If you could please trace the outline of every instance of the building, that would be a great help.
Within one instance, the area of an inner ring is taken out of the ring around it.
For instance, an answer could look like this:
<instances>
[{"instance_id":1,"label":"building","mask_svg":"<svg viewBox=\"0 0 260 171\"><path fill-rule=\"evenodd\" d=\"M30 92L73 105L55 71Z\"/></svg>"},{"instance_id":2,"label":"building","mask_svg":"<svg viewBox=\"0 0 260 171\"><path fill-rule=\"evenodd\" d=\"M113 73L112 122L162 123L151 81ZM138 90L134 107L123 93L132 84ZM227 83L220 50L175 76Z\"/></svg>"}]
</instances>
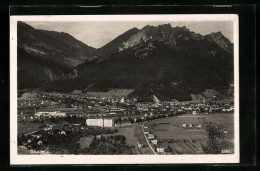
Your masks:
<instances>
[{"instance_id":1,"label":"building","mask_svg":"<svg viewBox=\"0 0 260 171\"><path fill-rule=\"evenodd\" d=\"M154 95L153 94L153 99L155 103L160 103L160 100Z\"/></svg>"},{"instance_id":2,"label":"building","mask_svg":"<svg viewBox=\"0 0 260 171\"><path fill-rule=\"evenodd\" d=\"M144 146L143 144L138 142L138 147L141 148Z\"/></svg>"},{"instance_id":3,"label":"building","mask_svg":"<svg viewBox=\"0 0 260 171\"><path fill-rule=\"evenodd\" d=\"M150 133L148 131L144 131L144 134L147 135Z\"/></svg>"},{"instance_id":4,"label":"building","mask_svg":"<svg viewBox=\"0 0 260 171\"><path fill-rule=\"evenodd\" d=\"M89 126L96 126L103 127L104 126L103 121L103 119L101 118L96 118L94 119L88 119L86 120L86 124Z\"/></svg>"},{"instance_id":5,"label":"building","mask_svg":"<svg viewBox=\"0 0 260 171\"><path fill-rule=\"evenodd\" d=\"M104 119L103 123L104 121L104 127L113 127L114 125L114 119L110 118L105 118L107 119Z\"/></svg>"},{"instance_id":6,"label":"building","mask_svg":"<svg viewBox=\"0 0 260 171\"><path fill-rule=\"evenodd\" d=\"M62 112L56 111L52 112L38 112L33 115L37 117L43 116L46 117L44 116L49 116L58 117L56 116L61 117L66 117L66 114Z\"/></svg>"},{"instance_id":7,"label":"building","mask_svg":"<svg viewBox=\"0 0 260 171\"><path fill-rule=\"evenodd\" d=\"M125 101L125 97L122 97L120 101L122 103L126 102Z\"/></svg>"},{"instance_id":8,"label":"building","mask_svg":"<svg viewBox=\"0 0 260 171\"><path fill-rule=\"evenodd\" d=\"M88 126L92 126L107 127L113 127L114 125L114 119L110 118L104 118L106 119L100 118L95 118L91 119L88 119L87 118L86 123Z\"/></svg>"},{"instance_id":9,"label":"building","mask_svg":"<svg viewBox=\"0 0 260 171\"><path fill-rule=\"evenodd\" d=\"M159 152L163 153L164 152L164 148L160 147L157 147L157 152Z\"/></svg>"},{"instance_id":10,"label":"building","mask_svg":"<svg viewBox=\"0 0 260 171\"><path fill-rule=\"evenodd\" d=\"M152 144L157 144L157 140L156 139L152 139L154 140L151 140Z\"/></svg>"},{"instance_id":11,"label":"building","mask_svg":"<svg viewBox=\"0 0 260 171\"><path fill-rule=\"evenodd\" d=\"M153 139L155 137L154 134L148 134L148 139Z\"/></svg>"}]
</instances>

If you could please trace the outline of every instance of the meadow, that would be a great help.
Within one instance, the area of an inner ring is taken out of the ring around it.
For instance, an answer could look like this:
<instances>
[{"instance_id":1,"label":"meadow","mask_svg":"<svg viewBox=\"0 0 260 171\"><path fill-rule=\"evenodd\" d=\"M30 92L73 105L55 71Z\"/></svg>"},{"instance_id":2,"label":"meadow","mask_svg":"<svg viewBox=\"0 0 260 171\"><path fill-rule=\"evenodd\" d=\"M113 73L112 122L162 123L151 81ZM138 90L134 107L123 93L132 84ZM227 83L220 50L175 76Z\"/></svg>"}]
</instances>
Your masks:
<instances>
[{"instance_id":1,"label":"meadow","mask_svg":"<svg viewBox=\"0 0 260 171\"><path fill-rule=\"evenodd\" d=\"M202 153L201 144L207 140L207 133L204 127L207 123L212 122L218 127L222 129L227 132L225 140L229 145L229 149L233 150L234 136L234 113L217 113L215 114L208 114L210 115L200 114L194 115L190 114L177 117L162 119L157 120L147 123L150 132L155 134L156 138L159 140L173 140L169 145L173 150L173 154L195 154ZM187 127L183 127L181 126L186 122ZM191 123L192 127L187 126ZM201 128L196 126L201 125Z\"/></svg>"},{"instance_id":2,"label":"meadow","mask_svg":"<svg viewBox=\"0 0 260 171\"><path fill-rule=\"evenodd\" d=\"M139 143L144 145L144 147L140 148L135 148L137 154L153 154L152 150L149 147L145 139L141 126L143 124L134 124L136 125L132 125L125 127L120 127L116 129L118 129L118 133L117 131L116 135L124 135L126 138L126 142L128 145L137 146L139 141Z\"/></svg>"},{"instance_id":3,"label":"meadow","mask_svg":"<svg viewBox=\"0 0 260 171\"><path fill-rule=\"evenodd\" d=\"M30 123L18 122L18 135L32 133L30 132L39 131L40 129L39 127L43 124L39 123Z\"/></svg>"}]
</instances>

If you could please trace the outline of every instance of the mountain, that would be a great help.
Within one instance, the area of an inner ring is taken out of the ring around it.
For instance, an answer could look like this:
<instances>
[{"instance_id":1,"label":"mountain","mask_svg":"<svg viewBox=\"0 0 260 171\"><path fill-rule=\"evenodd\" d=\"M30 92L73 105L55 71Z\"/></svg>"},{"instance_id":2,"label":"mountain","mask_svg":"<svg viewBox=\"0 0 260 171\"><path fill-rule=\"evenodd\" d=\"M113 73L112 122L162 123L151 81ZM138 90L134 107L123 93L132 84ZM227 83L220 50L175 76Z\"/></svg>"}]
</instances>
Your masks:
<instances>
[{"instance_id":1,"label":"mountain","mask_svg":"<svg viewBox=\"0 0 260 171\"><path fill-rule=\"evenodd\" d=\"M213 33L206 35L206 37L208 40L216 42L220 47L227 51L231 53L233 53L233 46L231 42L220 32L214 33L213 31Z\"/></svg>"},{"instance_id":2,"label":"mountain","mask_svg":"<svg viewBox=\"0 0 260 171\"><path fill-rule=\"evenodd\" d=\"M97 58L97 53L96 49L86 45L73 37L67 33L51 31L42 30L36 29L27 24L23 22L19 21L17 24L17 29L18 45L17 49L18 69L18 88L38 87L47 82L55 80L62 79L75 67L84 62L92 59Z\"/></svg>"},{"instance_id":3,"label":"mountain","mask_svg":"<svg viewBox=\"0 0 260 171\"><path fill-rule=\"evenodd\" d=\"M122 34L107 44L102 47L98 49L104 56L106 55L110 56L109 55L119 52L121 47L123 43L124 42L128 40L131 36L139 32L139 29L135 28L133 28Z\"/></svg>"},{"instance_id":4,"label":"mountain","mask_svg":"<svg viewBox=\"0 0 260 171\"><path fill-rule=\"evenodd\" d=\"M155 95L159 100L169 100L173 99L182 100L191 100L191 93L195 94L201 93L207 89L228 89L229 83L233 81L233 54L229 50L233 48L231 43L221 34L223 38L218 33L204 36L195 33L184 27L172 27L168 24L156 26L146 26L140 30L134 29L122 35L102 48L104 52L110 53L108 57L101 60L96 59L80 64L69 74L78 73L72 77L62 80L57 80L43 86L43 89L50 91L71 91L78 89L89 91L106 91L112 88L125 88L136 89L128 96L132 98L138 98L145 101L153 99Z\"/></svg>"}]
</instances>

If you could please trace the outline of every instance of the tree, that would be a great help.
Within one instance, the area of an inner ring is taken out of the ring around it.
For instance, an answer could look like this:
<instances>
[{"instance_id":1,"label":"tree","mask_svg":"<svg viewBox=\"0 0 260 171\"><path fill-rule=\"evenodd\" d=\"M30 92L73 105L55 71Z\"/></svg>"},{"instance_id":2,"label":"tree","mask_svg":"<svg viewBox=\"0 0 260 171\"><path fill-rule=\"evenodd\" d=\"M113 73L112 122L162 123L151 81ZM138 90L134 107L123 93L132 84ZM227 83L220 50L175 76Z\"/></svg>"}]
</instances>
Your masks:
<instances>
[{"instance_id":1,"label":"tree","mask_svg":"<svg viewBox=\"0 0 260 171\"><path fill-rule=\"evenodd\" d=\"M208 139L205 144L201 144L203 151L207 154L219 154L221 153L223 149L228 147L227 143L224 140L225 136L222 130L218 127L214 125L210 122L207 126L206 124L206 130L208 134Z\"/></svg>"}]
</instances>

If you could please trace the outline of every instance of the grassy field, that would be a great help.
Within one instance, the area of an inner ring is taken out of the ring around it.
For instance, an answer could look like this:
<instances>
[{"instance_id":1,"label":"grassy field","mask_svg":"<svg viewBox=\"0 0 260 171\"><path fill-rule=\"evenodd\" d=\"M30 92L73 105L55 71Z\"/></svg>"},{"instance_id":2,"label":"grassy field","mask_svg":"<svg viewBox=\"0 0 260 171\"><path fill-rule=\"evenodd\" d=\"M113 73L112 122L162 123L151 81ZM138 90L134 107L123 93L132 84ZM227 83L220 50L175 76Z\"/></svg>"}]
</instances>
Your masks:
<instances>
[{"instance_id":1,"label":"grassy field","mask_svg":"<svg viewBox=\"0 0 260 171\"><path fill-rule=\"evenodd\" d=\"M30 151L30 150L19 147L18 148L18 154L21 155L27 155L31 154Z\"/></svg>"},{"instance_id":2,"label":"grassy field","mask_svg":"<svg viewBox=\"0 0 260 171\"><path fill-rule=\"evenodd\" d=\"M234 113L215 113L217 114L204 115L206 114L189 115L185 115L177 117L153 121L147 123L154 126L148 130L155 134L157 139L164 140L177 140L173 143L168 145L173 149L173 153L180 154L187 154L202 153L202 151L200 143L207 139L207 133L204 127L203 128L203 123L210 122L214 123L219 127L228 132L226 135L225 141L229 142L229 148L233 151L234 131ZM185 128L180 126L184 123L188 124L192 122L193 126L192 128L187 127ZM202 128L193 127L198 125L202 125Z\"/></svg>"},{"instance_id":3,"label":"grassy field","mask_svg":"<svg viewBox=\"0 0 260 171\"><path fill-rule=\"evenodd\" d=\"M88 92L85 94L92 96L108 97L112 98L113 97L119 97L126 96L134 91L133 89L114 89L112 90L111 90L107 92Z\"/></svg>"},{"instance_id":4,"label":"grassy field","mask_svg":"<svg viewBox=\"0 0 260 171\"><path fill-rule=\"evenodd\" d=\"M120 135L124 135L126 138L126 143L129 145L137 146L138 144L138 142L145 145L141 148L135 148L137 154L153 154L152 150L149 147L145 139L141 126L141 124L137 124L139 125L132 125L130 126L117 128L119 132L115 134Z\"/></svg>"},{"instance_id":5,"label":"grassy field","mask_svg":"<svg viewBox=\"0 0 260 171\"><path fill-rule=\"evenodd\" d=\"M78 143L80 144L81 149L89 148L89 146L91 143L93 139L93 137L84 137L80 138L80 139Z\"/></svg>"},{"instance_id":6,"label":"grassy field","mask_svg":"<svg viewBox=\"0 0 260 171\"><path fill-rule=\"evenodd\" d=\"M118 135L124 135L126 138L126 143L129 145L137 146L138 142L138 140L135 136L135 132L136 126L126 126L128 127L123 127L117 128L119 132L115 134Z\"/></svg>"},{"instance_id":7,"label":"grassy field","mask_svg":"<svg viewBox=\"0 0 260 171\"><path fill-rule=\"evenodd\" d=\"M40 128L38 128L42 125L39 123L26 123L18 122L18 135L22 134L26 134L31 132L40 130Z\"/></svg>"}]
</instances>

